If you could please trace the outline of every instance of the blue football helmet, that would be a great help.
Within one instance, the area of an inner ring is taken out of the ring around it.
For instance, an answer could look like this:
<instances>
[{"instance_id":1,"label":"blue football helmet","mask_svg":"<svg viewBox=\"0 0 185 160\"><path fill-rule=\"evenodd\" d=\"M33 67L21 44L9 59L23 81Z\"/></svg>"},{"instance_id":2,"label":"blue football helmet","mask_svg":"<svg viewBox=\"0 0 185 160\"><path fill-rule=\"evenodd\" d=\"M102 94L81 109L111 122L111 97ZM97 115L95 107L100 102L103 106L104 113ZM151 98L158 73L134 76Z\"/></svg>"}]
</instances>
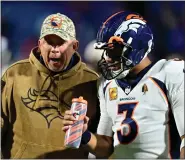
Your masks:
<instances>
[{"instance_id":1,"label":"blue football helmet","mask_svg":"<svg viewBox=\"0 0 185 160\"><path fill-rule=\"evenodd\" d=\"M100 71L105 79L110 80L115 78L120 79L125 77L133 67L141 62L147 55L147 54L151 52L153 48L153 35L145 20L144 20L142 16L134 12L123 11L116 13L109 17L101 26L98 32L96 42L94 45L95 49L104 49L101 59L98 63L98 67Z\"/></svg>"}]
</instances>

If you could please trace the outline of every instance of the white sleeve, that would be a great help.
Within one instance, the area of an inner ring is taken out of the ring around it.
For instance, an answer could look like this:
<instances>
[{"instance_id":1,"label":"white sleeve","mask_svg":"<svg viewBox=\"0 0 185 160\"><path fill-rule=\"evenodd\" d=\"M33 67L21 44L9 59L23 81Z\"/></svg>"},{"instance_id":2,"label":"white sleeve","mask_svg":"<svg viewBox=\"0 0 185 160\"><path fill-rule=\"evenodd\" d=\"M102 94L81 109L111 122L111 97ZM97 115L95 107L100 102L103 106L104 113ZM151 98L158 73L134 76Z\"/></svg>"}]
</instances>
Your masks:
<instances>
[{"instance_id":1,"label":"white sleeve","mask_svg":"<svg viewBox=\"0 0 185 160\"><path fill-rule=\"evenodd\" d=\"M106 102L105 99L105 95L103 91L103 85L102 81L98 87L98 94L100 105L100 113L101 111L100 119L97 131L97 134L102 135L104 135L112 137L113 133L112 131L112 127L113 125L111 117L110 118L107 112Z\"/></svg>"},{"instance_id":2,"label":"white sleeve","mask_svg":"<svg viewBox=\"0 0 185 160\"><path fill-rule=\"evenodd\" d=\"M168 90L169 90L169 94L168 96L171 106L172 111L174 116L177 128L180 136L181 136L185 134L184 123L184 71L183 73L184 65L184 61L171 61L167 67L168 71L166 72L168 73L166 78Z\"/></svg>"}]
</instances>

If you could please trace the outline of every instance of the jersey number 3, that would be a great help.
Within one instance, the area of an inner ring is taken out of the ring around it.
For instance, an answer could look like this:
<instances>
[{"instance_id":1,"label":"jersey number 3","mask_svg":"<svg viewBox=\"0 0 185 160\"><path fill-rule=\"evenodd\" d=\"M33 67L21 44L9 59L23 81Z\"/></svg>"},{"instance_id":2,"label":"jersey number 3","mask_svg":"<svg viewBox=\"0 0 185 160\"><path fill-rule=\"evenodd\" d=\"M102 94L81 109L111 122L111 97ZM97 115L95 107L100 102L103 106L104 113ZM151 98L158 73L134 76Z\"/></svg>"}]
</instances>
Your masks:
<instances>
[{"instance_id":1,"label":"jersey number 3","mask_svg":"<svg viewBox=\"0 0 185 160\"><path fill-rule=\"evenodd\" d=\"M129 103L119 104L118 107L118 115L122 114L124 117L124 119L121 124L121 129L117 130L117 135L118 139L121 144L128 144L132 142L136 137L138 133L138 127L137 123L133 118L133 116L132 118L135 109L138 103L139 102L131 102L133 103Z\"/></svg>"}]
</instances>

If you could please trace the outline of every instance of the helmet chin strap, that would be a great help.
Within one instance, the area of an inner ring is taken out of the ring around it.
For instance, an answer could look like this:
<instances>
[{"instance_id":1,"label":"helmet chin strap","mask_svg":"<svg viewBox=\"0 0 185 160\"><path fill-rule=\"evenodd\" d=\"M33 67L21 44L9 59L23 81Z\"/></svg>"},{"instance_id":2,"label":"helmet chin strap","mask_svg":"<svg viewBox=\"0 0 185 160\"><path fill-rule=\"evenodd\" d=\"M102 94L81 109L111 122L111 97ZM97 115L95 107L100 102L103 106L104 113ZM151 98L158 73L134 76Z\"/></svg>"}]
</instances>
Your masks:
<instances>
[{"instance_id":1,"label":"helmet chin strap","mask_svg":"<svg viewBox=\"0 0 185 160\"><path fill-rule=\"evenodd\" d=\"M126 77L129 73L129 72L132 68L133 67L124 68L123 65L124 64L122 64L120 69L115 71L111 71L114 73L112 74L119 75L115 78L118 79L122 79ZM126 66L133 66L133 65L132 61L123 56L122 57L123 60L124 58Z\"/></svg>"},{"instance_id":2,"label":"helmet chin strap","mask_svg":"<svg viewBox=\"0 0 185 160\"><path fill-rule=\"evenodd\" d=\"M121 74L116 77L116 79L122 79L126 77L129 73L130 69L123 71ZM115 71L113 72L117 72L119 71Z\"/></svg>"}]
</instances>

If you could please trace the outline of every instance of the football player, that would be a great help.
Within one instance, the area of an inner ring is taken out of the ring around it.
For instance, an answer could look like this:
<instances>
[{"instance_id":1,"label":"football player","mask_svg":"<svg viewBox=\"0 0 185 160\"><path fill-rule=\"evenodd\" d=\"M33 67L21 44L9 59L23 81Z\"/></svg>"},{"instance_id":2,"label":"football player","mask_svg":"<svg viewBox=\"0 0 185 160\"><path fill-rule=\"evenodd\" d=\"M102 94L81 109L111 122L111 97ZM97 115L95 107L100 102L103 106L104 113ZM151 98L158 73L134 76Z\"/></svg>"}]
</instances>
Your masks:
<instances>
[{"instance_id":1,"label":"football player","mask_svg":"<svg viewBox=\"0 0 185 160\"><path fill-rule=\"evenodd\" d=\"M98 64L100 70L103 76L100 80L99 85L99 97L101 112L101 116L96 136L87 130L88 121L88 117L85 118L82 139L82 144L87 145L90 151L98 157L106 158L112 155L113 158L129 158L133 159L146 158L158 158L162 159L171 158L171 152L178 142L174 139L179 137L181 144L178 149L181 154L181 158L184 158L185 143L184 118L184 75L183 71L184 65L184 60L174 59L170 60L164 59L154 62L151 61L148 55L153 51L154 45L152 32L147 23L142 16L137 13L120 11L108 18L102 25L97 35L97 42L94 48L103 50L102 57ZM73 123L75 119L72 115L71 111L66 111L63 130L67 130L69 125ZM177 136L170 138L170 129L172 125L171 114L173 115L178 132Z\"/></svg>"}]
</instances>

